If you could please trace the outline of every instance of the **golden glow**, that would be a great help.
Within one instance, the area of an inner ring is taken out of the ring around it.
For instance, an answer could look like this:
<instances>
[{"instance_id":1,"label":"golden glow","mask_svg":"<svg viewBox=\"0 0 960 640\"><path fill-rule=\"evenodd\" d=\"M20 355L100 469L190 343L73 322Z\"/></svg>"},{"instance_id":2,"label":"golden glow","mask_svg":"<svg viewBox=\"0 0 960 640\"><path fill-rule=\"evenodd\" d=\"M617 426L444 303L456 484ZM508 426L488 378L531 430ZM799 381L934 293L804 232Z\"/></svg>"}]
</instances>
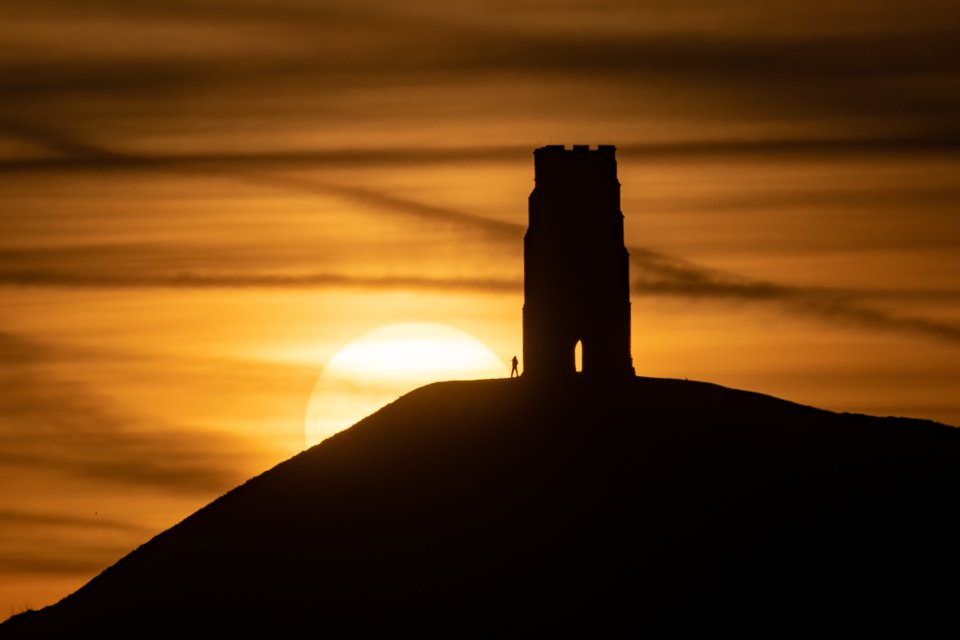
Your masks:
<instances>
[{"instance_id":1,"label":"golden glow","mask_svg":"<svg viewBox=\"0 0 960 640\"><path fill-rule=\"evenodd\" d=\"M492 375L507 377L509 359L522 350L523 239L533 178L532 149L545 144L616 144L632 278L664 280L665 289L638 286L632 297L634 363L639 374L706 380L834 410L923 417L960 425L960 289L955 69L942 61L954 48L947 0L918 0L909 6L856 0L780 3L519 2L494 12L487 3L332 3L285 1L124 3L20 2L0 20L2 99L0 112L0 620L17 610L51 604L146 540L236 484L302 449L307 400L340 429L420 383L370 360L339 377L333 355L362 333L406 321L439 322L475 335L499 355ZM447 354L423 345L391 356L406 367L441 363ZM474 375L461 370L438 373L437 378Z\"/></svg>"},{"instance_id":2,"label":"golden glow","mask_svg":"<svg viewBox=\"0 0 960 640\"><path fill-rule=\"evenodd\" d=\"M483 343L466 333L438 323L403 323L385 326L362 335L341 349L328 363L316 384L308 405L305 423L306 445L311 446L344 429L407 392L431 382L454 379L474 379L504 377L510 368Z\"/></svg>"}]
</instances>

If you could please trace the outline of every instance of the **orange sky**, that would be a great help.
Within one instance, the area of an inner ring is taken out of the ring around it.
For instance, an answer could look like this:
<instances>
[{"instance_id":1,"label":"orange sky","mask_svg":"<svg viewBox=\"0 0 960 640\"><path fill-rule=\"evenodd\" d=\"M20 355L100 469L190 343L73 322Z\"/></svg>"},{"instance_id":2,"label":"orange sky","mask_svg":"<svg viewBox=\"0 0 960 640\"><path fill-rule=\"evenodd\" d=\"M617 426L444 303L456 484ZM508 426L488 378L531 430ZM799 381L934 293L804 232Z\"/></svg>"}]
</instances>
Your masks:
<instances>
[{"instance_id":1,"label":"orange sky","mask_svg":"<svg viewBox=\"0 0 960 640\"><path fill-rule=\"evenodd\" d=\"M288 0L170 0L145 2L34 0L0 8L0 584L0 617L62 597L137 545L239 482L300 450L306 402L327 359L358 335L389 323L421 321L445 323L479 338L505 361L520 350L522 238L533 174L532 149L547 144L617 144L627 241L632 254L634 362L640 375L686 377L764 392L834 410L923 417L960 425L960 128L960 17L952 2L684 2L556 1L388 2Z\"/></svg>"}]
</instances>

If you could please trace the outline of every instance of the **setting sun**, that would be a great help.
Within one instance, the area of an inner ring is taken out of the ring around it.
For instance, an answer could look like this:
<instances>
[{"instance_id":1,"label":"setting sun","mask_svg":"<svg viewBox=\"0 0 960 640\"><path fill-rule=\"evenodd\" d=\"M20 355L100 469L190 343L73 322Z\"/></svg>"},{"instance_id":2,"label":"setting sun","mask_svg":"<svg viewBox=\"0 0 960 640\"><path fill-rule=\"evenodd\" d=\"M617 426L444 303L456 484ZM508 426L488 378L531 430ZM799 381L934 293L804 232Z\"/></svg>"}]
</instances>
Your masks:
<instances>
[{"instance_id":1,"label":"setting sun","mask_svg":"<svg viewBox=\"0 0 960 640\"><path fill-rule=\"evenodd\" d=\"M362 335L338 351L323 370L310 397L305 420L305 444L309 447L346 428L407 392L431 382L457 379L461 380L505 377L510 368L484 343L466 333L438 323L405 323L385 326Z\"/></svg>"}]
</instances>

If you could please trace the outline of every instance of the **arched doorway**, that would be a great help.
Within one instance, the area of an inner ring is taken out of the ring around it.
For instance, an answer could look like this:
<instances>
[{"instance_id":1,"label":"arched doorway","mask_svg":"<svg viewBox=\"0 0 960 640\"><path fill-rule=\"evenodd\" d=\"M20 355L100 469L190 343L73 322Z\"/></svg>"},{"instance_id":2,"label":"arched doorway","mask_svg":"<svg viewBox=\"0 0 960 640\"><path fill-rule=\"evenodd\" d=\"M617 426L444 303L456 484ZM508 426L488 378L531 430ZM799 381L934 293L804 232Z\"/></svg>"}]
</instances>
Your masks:
<instances>
[{"instance_id":1,"label":"arched doorway","mask_svg":"<svg viewBox=\"0 0 960 640\"><path fill-rule=\"evenodd\" d=\"M575 350L574 354L575 360L575 370L577 373L581 373L583 364L582 359L582 341L578 340L575 346Z\"/></svg>"}]
</instances>

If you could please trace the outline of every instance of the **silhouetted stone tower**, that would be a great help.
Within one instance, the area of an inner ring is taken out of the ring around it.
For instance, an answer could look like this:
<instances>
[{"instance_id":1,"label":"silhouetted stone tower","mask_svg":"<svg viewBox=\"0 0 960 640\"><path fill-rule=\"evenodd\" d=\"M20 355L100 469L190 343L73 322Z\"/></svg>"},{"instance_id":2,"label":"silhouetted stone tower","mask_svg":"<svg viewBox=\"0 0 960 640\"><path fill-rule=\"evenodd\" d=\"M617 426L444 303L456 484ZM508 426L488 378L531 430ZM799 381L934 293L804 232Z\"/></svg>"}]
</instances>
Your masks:
<instances>
[{"instance_id":1,"label":"silhouetted stone tower","mask_svg":"<svg viewBox=\"0 0 960 640\"><path fill-rule=\"evenodd\" d=\"M629 256L624 244L623 216L620 210L620 192L614 146L601 145L595 151L584 145L575 145L571 151L559 146L546 146L535 150L535 186L529 198L529 224L524 240L524 278L523 339L524 377L542 378L569 375L575 371L575 347L580 340L582 348L582 371L585 376L614 378L634 375L631 353L631 311L629 295Z\"/></svg>"}]
</instances>

